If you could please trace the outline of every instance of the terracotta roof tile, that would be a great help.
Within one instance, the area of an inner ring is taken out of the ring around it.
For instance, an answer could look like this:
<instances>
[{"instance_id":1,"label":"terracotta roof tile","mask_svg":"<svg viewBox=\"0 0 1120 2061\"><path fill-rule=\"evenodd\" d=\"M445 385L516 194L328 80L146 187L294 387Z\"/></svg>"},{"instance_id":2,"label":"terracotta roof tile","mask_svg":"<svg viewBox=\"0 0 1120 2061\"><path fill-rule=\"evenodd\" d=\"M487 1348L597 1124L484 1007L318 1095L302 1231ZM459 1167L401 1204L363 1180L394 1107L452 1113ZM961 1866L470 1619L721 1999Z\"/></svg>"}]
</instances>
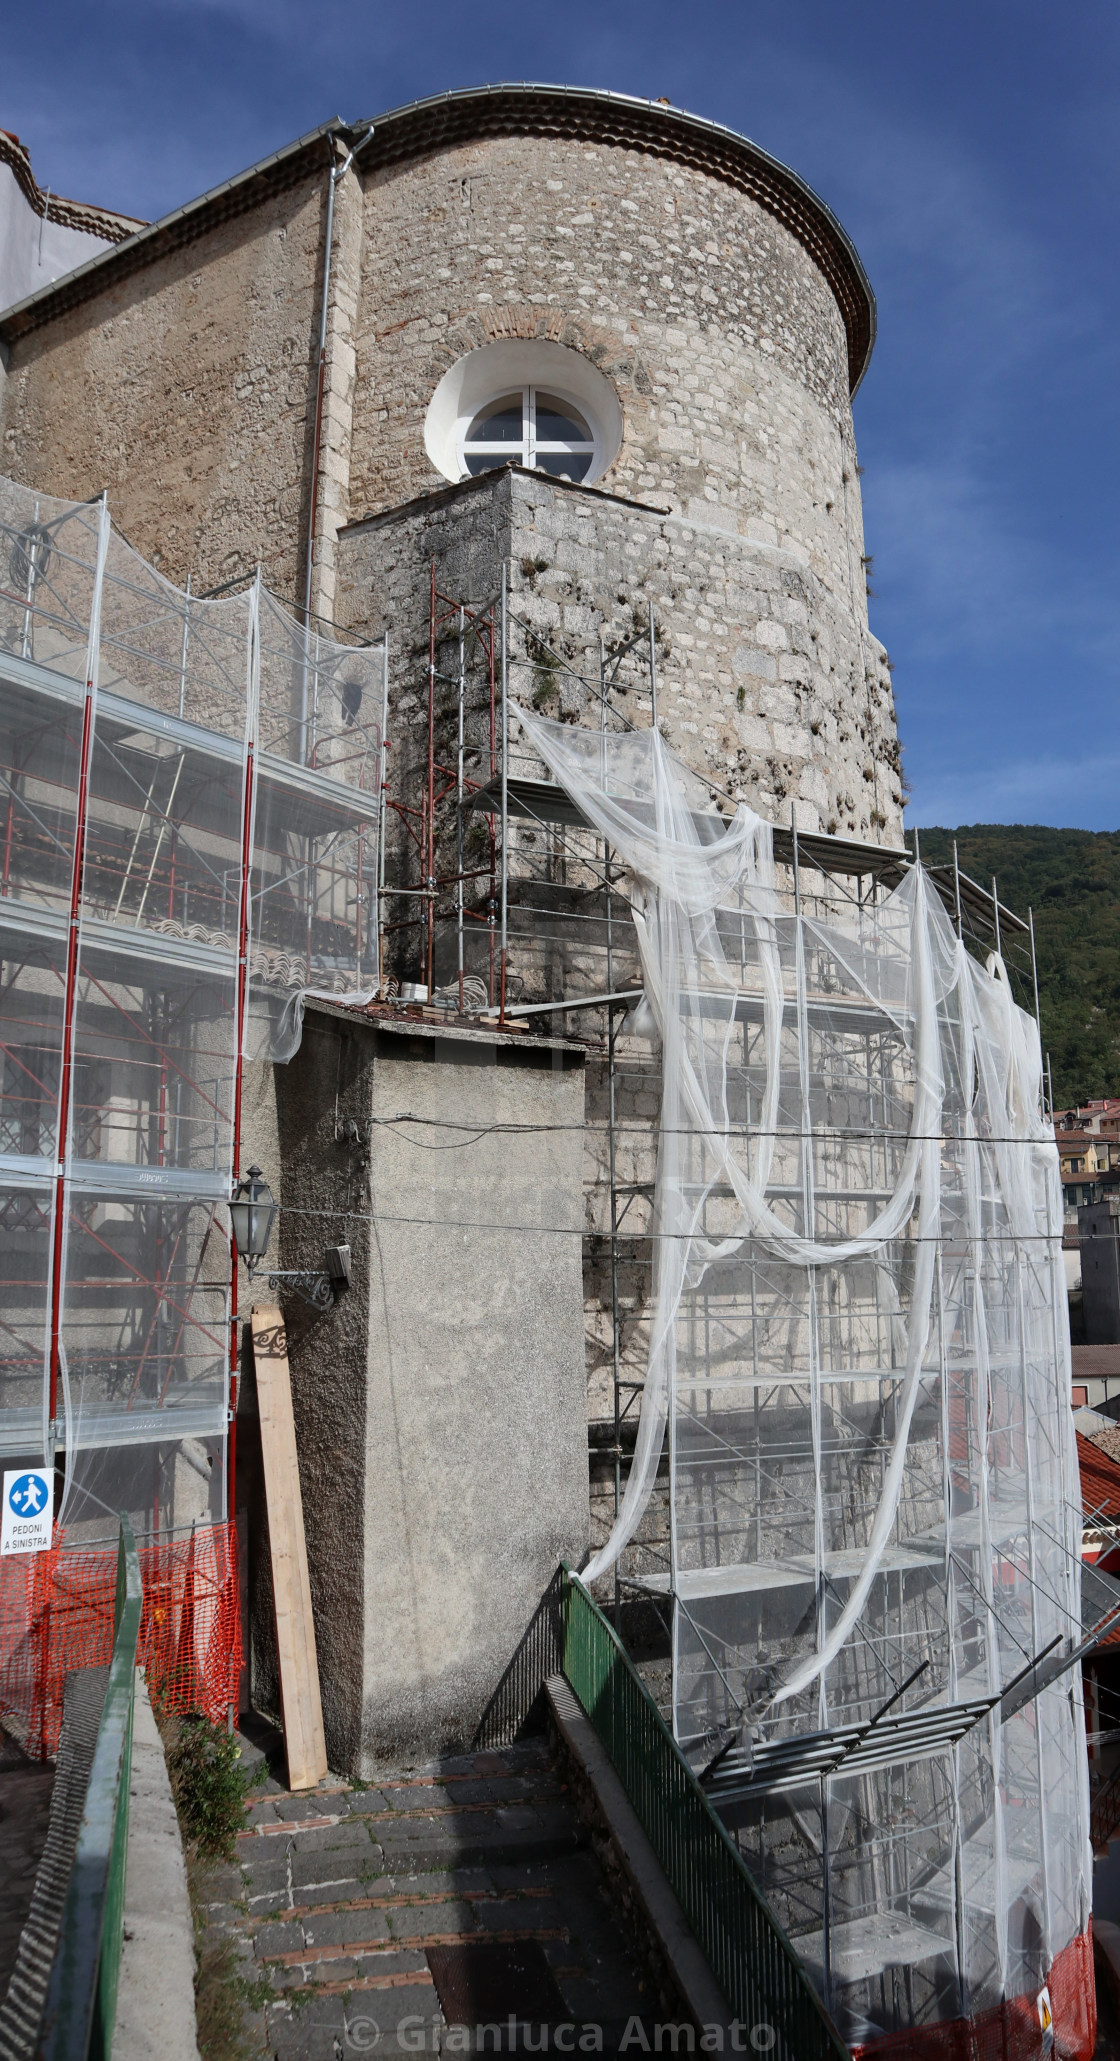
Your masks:
<instances>
[{"instance_id":1,"label":"terracotta roof tile","mask_svg":"<svg viewBox=\"0 0 1120 2061\"><path fill-rule=\"evenodd\" d=\"M1111 1518L1120 1518L1120 1459L1113 1458L1078 1430L1076 1434L1078 1458L1084 1510Z\"/></svg>"}]
</instances>

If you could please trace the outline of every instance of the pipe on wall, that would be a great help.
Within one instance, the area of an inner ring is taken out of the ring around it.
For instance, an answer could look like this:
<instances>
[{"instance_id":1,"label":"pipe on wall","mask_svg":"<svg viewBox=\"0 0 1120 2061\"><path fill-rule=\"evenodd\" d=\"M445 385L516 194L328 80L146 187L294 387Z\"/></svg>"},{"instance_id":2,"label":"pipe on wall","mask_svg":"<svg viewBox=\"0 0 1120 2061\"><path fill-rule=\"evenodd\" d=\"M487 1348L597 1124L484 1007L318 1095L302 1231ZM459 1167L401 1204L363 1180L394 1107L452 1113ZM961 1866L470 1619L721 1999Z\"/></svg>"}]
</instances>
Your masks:
<instances>
[{"instance_id":1,"label":"pipe on wall","mask_svg":"<svg viewBox=\"0 0 1120 2061\"><path fill-rule=\"evenodd\" d=\"M314 559L327 346L327 332L331 279L335 190L360 151L375 133L375 124L370 124L365 133L341 162L332 163L328 176L324 266L319 329L315 411L311 467L311 490L304 583L303 608L305 624L310 622ZM327 140L333 154L339 138L333 134Z\"/></svg>"}]
</instances>

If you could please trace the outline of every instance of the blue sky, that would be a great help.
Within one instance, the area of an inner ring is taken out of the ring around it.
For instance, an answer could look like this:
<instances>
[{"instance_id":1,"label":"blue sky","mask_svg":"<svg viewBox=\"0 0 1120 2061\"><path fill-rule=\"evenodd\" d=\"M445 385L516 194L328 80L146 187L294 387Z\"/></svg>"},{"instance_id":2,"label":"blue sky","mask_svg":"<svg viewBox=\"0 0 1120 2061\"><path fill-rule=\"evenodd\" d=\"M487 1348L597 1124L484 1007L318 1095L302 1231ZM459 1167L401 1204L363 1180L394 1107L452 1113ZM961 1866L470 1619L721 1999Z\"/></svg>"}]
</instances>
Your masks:
<instances>
[{"instance_id":1,"label":"blue sky","mask_svg":"<svg viewBox=\"0 0 1120 2061\"><path fill-rule=\"evenodd\" d=\"M837 212L858 245L879 299L880 341L856 405L876 631L891 651L914 823L1014 821L1120 828L1118 381L1117 155L1120 136L1120 11L1106 0L1070 7L1019 0L738 0L565 1L563 5L335 0L146 0L58 1L51 8L11 8L4 19L0 122L28 141L40 184L148 217L162 213L333 114L353 120L436 90L506 78L542 79L661 96L743 131L803 173Z\"/></svg>"}]
</instances>

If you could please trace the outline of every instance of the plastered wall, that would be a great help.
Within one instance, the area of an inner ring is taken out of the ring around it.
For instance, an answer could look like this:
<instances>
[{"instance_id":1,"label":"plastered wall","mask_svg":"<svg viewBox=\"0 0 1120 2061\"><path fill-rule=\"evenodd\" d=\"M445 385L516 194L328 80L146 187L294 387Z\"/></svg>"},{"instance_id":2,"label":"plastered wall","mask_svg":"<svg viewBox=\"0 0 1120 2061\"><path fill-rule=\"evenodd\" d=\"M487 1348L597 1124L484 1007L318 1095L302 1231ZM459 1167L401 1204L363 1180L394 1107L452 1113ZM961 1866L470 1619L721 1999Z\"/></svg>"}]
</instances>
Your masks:
<instances>
[{"instance_id":1,"label":"plastered wall","mask_svg":"<svg viewBox=\"0 0 1120 2061\"><path fill-rule=\"evenodd\" d=\"M377 1025L329 1005L310 1007L300 1051L277 1078L284 1209L280 1245L284 1266L321 1266L323 1245L348 1234L354 1284L326 1316L291 1306L288 1344L330 1766L359 1774L389 1754L432 1750L469 1741L561 1555L578 1562L586 1549L589 1523L582 1306L583 1054L537 1041L440 1030L429 1023Z\"/></svg>"}]
</instances>

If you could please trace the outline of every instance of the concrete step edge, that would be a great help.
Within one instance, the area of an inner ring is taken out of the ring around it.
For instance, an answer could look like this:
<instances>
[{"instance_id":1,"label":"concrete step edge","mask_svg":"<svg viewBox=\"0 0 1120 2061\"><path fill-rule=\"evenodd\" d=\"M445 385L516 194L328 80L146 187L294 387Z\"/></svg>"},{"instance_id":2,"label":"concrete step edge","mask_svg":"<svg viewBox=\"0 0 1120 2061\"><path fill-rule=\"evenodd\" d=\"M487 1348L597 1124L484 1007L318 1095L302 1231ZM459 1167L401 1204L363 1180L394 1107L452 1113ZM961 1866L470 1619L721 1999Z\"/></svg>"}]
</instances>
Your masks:
<instances>
[{"instance_id":1,"label":"concrete step edge","mask_svg":"<svg viewBox=\"0 0 1120 2061\"><path fill-rule=\"evenodd\" d=\"M591 1789L617 1855L684 2006L698 2028L717 2027L728 2033L735 2020L729 2005L671 1887L607 1753L565 1678L557 1674L546 1682L545 1689L552 1716L563 1745Z\"/></svg>"}]
</instances>

